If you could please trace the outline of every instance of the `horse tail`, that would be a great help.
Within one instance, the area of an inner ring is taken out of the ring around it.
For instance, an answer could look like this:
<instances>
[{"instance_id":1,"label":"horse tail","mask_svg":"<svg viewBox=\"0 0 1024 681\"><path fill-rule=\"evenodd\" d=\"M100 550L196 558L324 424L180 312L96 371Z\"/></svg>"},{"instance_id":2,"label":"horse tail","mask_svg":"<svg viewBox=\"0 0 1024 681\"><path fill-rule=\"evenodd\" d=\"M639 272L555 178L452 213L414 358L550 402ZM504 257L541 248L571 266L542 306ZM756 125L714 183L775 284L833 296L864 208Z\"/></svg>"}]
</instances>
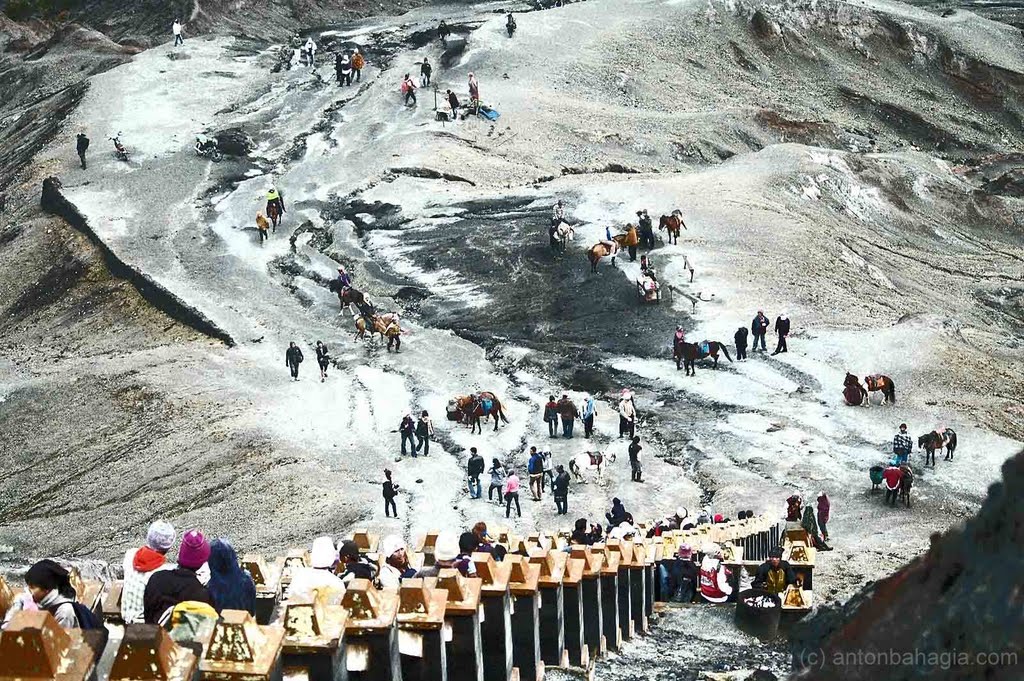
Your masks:
<instances>
[{"instance_id":1,"label":"horse tail","mask_svg":"<svg viewBox=\"0 0 1024 681\"><path fill-rule=\"evenodd\" d=\"M579 472L579 467L576 462L575 457L569 459L569 466L570 472L574 473L574 474Z\"/></svg>"},{"instance_id":2,"label":"horse tail","mask_svg":"<svg viewBox=\"0 0 1024 681\"><path fill-rule=\"evenodd\" d=\"M495 404L497 411L497 413L503 423L508 424L509 421L505 414L504 408L501 402L495 397Z\"/></svg>"},{"instance_id":3,"label":"horse tail","mask_svg":"<svg viewBox=\"0 0 1024 681\"><path fill-rule=\"evenodd\" d=\"M889 400L892 404L896 404L895 384L890 378L888 382L887 396Z\"/></svg>"},{"instance_id":4,"label":"horse tail","mask_svg":"<svg viewBox=\"0 0 1024 681\"><path fill-rule=\"evenodd\" d=\"M957 437L956 432L949 428L946 428L950 435L948 449L949 453L951 454L956 451L957 443Z\"/></svg>"},{"instance_id":5,"label":"horse tail","mask_svg":"<svg viewBox=\"0 0 1024 681\"><path fill-rule=\"evenodd\" d=\"M723 343L719 342L718 344L720 348L723 352L729 361L731 362L733 361L728 350L727 346Z\"/></svg>"}]
</instances>

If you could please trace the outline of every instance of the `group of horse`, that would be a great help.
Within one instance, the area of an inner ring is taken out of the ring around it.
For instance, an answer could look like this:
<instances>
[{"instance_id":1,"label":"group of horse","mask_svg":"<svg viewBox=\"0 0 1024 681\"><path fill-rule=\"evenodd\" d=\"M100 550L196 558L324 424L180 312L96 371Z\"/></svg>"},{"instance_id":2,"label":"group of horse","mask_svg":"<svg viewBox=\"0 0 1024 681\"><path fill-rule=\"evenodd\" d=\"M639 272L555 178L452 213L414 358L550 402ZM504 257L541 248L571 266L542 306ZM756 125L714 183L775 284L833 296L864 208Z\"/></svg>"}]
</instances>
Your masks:
<instances>
[{"instance_id":1,"label":"group of horse","mask_svg":"<svg viewBox=\"0 0 1024 681\"><path fill-rule=\"evenodd\" d=\"M604 258L611 257L612 266L616 267L616 258L619 252L624 248L629 228L634 227L628 224L626 233L614 235L611 240L602 240L590 247L586 253L591 266L591 272L596 274L599 262ZM687 229L680 210L676 209L669 215L661 216L658 229L667 231L668 243L677 244L682 229Z\"/></svg>"},{"instance_id":2,"label":"group of horse","mask_svg":"<svg viewBox=\"0 0 1024 681\"><path fill-rule=\"evenodd\" d=\"M387 340L387 351L400 352L402 331L398 313L377 313L374 307L365 294L352 287L342 287L337 280L332 280L329 285L329 289L338 295L341 311L349 310L353 317L356 330L354 340L365 339L368 331L372 334L378 334L382 343ZM353 312L353 307L360 313Z\"/></svg>"},{"instance_id":3,"label":"group of horse","mask_svg":"<svg viewBox=\"0 0 1024 681\"><path fill-rule=\"evenodd\" d=\"M844 381L843 397L848 405L869 407L871 403L870 392L881 392L883 397L882 404L896 404L895 384L890 377L880 374L869 375L864 378L865 387L860 384L856 376L848 372Z\"/></svg>"}]
</instances>

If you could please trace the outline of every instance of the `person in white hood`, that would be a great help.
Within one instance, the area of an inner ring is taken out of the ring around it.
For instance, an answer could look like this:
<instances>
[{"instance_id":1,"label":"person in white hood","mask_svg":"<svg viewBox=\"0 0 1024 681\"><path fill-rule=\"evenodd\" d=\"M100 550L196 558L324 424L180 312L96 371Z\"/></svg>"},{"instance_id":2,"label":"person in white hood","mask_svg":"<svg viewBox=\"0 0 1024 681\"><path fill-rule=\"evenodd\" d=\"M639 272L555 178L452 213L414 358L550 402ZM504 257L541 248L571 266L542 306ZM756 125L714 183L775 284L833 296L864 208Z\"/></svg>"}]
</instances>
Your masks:
<instances>
[{"instance_id":1,"label":"person in white hood","mask_svg":"<svg viewBox=\"0 0 1024 681\"><path fill-rule=\"evenodd\" d=\"M300 601L311 600L319 596L325 597L327 604L340 604L346 588L343 582L333 571L338 559L338 553L332 538L328 536L322 536L313 541L310 554L311 567L293 568L291 581L288 590L288 600Z\"/></svg>"},{"instance_id":2,"label":"person in white hood","mask_svg":"<svg viewBox=\"0 0 1024 681\"><path fill-rule=\"evenodd\" d=\"M704 548L704 557L701 563L699 573L699 585L700 593L704 601L711 603L723 603L728 600L733 590L729 581L731 574L722 562L723 555L719 545L711 544Z\"/></svg>"},{"instance_id":3,"label":"person in white hood","mask_svg":"<svg viewBox=\"0 0 1024 681\"><path fill-rule=\"evenodd\" d=\"M397 535L388 535L381 541L380 552L383 563L378 577L382 588L399 588L403 579L415 576L416 572L411 566L407 554L407 546L404 540Z\"/></svg>"},{"instance_id":4,"label":"person in white hood","mask_svg":"<svg viewBox=\"0 0 1024 681\"><path fill-rule=\"evenodd\" d=\"M318 47L310 35L307 40L304 46L304 50L308 56L310 68L315 67L315 54Z\"/></svg>"}]
</instances>

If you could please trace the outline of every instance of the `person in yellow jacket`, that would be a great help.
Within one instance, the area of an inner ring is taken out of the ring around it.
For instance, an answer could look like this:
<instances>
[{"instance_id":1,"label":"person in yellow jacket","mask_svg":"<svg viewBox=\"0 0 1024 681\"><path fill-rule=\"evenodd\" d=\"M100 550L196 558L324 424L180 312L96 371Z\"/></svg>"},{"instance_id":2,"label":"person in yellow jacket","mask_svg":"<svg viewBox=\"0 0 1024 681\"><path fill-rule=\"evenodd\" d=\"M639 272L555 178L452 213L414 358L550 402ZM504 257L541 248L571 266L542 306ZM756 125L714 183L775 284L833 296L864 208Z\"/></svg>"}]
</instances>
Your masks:
<instances>
[{"instance_id":1,"label":"person in yellow jacket","mask_svg":"<svg viewBox=\"0 0 1024 681\"><path fill-rule=\"evenodd\" d=\"M639 243L639 237L637 227L632 224L628 224L626 230L625 238L622 244L627 247L631 261L635 261L637 254L637 247Z\"/></svg>"},{"instance_id":2,"label":"person in yellow jacket","mask_svg":"<svg viewBox=\"0 0 1024 681\"><path fill-rule=\"evenodd\" d=\"M266 210L273 224L275 231L279 222L283 220L283 216L285 209L283 198L276 188L271 187L266 196Z\"/></svg>"},{"instance_id":3,"label":"person in yellow jacket","mask_svg":"<svg viewBox=\"0 0 1024 681\"><path fill-rule=\"evenodd\" d=\"M269 222L261 210L256 215L256 222L259 238L261 245L268 237L268 231L270 226Z\"/></svg>"}]
</instances>

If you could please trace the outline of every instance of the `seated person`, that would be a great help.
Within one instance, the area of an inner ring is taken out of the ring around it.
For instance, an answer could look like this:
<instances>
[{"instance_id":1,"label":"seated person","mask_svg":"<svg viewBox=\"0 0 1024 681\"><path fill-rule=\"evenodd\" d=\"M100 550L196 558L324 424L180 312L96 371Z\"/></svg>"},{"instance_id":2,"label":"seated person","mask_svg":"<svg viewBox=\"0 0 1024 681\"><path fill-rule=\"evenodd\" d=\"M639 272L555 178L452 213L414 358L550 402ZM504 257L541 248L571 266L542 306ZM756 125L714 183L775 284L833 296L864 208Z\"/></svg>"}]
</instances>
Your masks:
<instances>
[{"instance_id":1,"label":"seated person","mask_svg":"<svg viewBox=\"0 0 1024 681\"><path fill-rule=\"evenodd\" d=\"M796 583L795 573L787 561L782 560L783 551L781 547L774 547L769 551L768 558L758 569L752 585L754 588L763 589L771 593L780 594L784 592L787 587Z\"/></svg>"}]
</instances>

